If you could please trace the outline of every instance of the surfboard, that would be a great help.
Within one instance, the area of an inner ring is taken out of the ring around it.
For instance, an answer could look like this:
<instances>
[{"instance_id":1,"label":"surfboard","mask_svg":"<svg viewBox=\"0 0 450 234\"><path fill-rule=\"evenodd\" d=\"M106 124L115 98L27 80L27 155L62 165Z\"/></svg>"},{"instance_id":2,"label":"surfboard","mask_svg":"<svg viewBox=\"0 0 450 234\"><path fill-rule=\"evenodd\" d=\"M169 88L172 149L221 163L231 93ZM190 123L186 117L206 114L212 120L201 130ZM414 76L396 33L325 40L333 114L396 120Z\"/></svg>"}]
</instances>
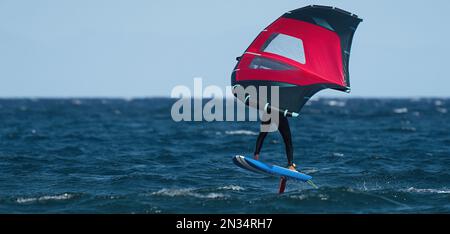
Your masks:
<instances>
[{"instance_id":1,"label":"surfboard","mask_svg":"<svg viewBox=\"0 0 450 234\"><path fill-rule=\"evenodd\" d=\"M248 157L237 155L233 158L233 162L238 166L244 169L258 173L265 174L278 177L284 177L288 179L296 180L306 182L310 181L312 178L312 176L303 173L290 170L286 168L275 165L270 165L266 163Z\"/></svg>"}]
</instances>

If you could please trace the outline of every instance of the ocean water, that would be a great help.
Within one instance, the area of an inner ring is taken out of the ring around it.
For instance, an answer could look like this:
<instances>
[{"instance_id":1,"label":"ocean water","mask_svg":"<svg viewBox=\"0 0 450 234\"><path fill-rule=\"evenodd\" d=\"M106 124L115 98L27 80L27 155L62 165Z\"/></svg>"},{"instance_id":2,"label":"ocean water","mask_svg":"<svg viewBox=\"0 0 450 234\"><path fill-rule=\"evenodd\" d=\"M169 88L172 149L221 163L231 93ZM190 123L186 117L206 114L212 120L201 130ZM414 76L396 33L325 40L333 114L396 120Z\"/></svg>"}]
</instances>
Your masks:
<instances>
[{"instance_id":1,"label":"ocean water","mask_svg":"<svg viewBox=\"0 0 450 234\"><path fill-rule=\"evenodd\" d=\"M259 126L258 122L174 122L170 115L172 99L146 99L0 99L0 213L450 213L450 99L315 99L303 108L300 118L290 119L294 145L295 161L302 172L312 175L319 188L315 189L305 183L288 181L286 194L277 195L279 179L246 171L234 165L231 159L236 153L251 156ZM276 131L267 136L260 160L281 165L286 165L283 141Z\"/></svg>"}]
</instances>

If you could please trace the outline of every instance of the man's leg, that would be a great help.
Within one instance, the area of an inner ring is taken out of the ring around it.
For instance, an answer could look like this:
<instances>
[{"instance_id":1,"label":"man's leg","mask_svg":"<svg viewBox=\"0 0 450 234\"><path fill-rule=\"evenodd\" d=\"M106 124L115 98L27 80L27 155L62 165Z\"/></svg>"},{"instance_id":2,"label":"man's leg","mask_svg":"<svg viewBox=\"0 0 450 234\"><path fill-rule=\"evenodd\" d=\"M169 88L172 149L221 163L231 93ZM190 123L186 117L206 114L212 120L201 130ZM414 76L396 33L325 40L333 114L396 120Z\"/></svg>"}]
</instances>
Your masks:
<instances>
[{"instance_id":1,"label":"man's leg","mask_svg":"<svg viewBox=\"0 0 450 234\"><path fill-rule=\"evenodd\" d=\"M257 139L255 149L254 155L254 159L259 160L259 156L264 140L268 133L267 131L261 131L261 129L266 129L261 126L260 128L260 132ZM270 119L266 121L261 121L261 125L270 125L271 121Z\"/></svg>"},{"instance_id":2,"label":"man's leg","mask_svg":"<svg viewBox=\"0 0 450 234\"><path fill-rule=\"evenodd\" d=\"M293 156L293 148L291 134L289 125L288 120L286 117L280 115L279 126L279 130L285 144L287 160L288 162L288 166L291 167L291 166L294 167Z\"/></svg>"},{"instance_id":3,"label":"man's leg","mask_svg":"<svg viewBox=\"0 0 450 234\"><path fill-rule=\"evenodd\" d=\"M256 144L254 155L254 159L258 160L259 159L259 155L263 144L264 140L268 133L266 132L260 132L257 139Z\"/></svg>"}]
</instances>

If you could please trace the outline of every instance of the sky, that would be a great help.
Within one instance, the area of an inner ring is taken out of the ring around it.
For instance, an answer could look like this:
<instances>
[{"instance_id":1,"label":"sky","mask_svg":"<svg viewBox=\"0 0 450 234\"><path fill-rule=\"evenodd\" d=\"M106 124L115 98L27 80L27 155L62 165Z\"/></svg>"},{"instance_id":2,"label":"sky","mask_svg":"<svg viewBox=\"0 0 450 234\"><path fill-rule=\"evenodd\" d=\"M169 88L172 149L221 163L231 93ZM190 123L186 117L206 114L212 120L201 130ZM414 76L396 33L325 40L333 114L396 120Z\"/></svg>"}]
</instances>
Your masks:
<instances>
[{"instance_id":1,"label":"sky","mask_svg":"<svg viewBox=\"0 0 450 234\"><path fill-rule=\"evenodd\" d=\"M240 56L261 30L285 12L311 4L335 6L356 14L364 20L358 28L354 37L350 61L351 94L330 90L320 92L318 96L355 97L448 97L450 93L450 79L448 70L450 66L450 1L441 0L425 1L372 1L350 0L326 1L293 1L232 0L222 1L198 0L185 1L155 0L150 1L74 0L59 1L55 0L0 0L0 97L140 97L169 96L173 87L177 85L193 86L193 77L203 77L203 85L216 85L224 89L230 82L231 72L236 62L235 57Z\"/></svg>"}]
</instances>

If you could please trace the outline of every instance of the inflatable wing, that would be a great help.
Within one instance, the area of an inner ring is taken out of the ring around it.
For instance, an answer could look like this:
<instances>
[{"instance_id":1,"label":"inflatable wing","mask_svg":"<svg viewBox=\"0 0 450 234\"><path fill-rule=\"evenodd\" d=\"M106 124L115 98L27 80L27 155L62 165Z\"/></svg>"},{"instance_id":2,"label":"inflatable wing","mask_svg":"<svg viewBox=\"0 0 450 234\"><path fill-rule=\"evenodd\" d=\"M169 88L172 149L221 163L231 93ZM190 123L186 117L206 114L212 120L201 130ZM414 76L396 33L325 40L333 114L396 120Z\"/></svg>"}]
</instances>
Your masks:
<instances>
[{"instance_id":1,"label":"inflatable wing","mask_svg":"<svg viewBox=\"0 0 450 234\"><path fill-rule=\"evenodd\" d=\"M340 9L332 7L312 5L285 13L271 24L258 35L241 57L237 58L238 62L232 73L231 80L233 91L239 86L246 87L255 86L257 90L261 86L268 86L268 103L257 103L256 108L266 109L270 102L270 86L279 86L279 106L272 106L286 116L297 116L307 100L320 90L328 88L346 92L350 92L349 65L349 58L353 35L358 25L362 20L355 15ZM239 98L247 104L247 97Z\"/></svg>"}]
</instances>

